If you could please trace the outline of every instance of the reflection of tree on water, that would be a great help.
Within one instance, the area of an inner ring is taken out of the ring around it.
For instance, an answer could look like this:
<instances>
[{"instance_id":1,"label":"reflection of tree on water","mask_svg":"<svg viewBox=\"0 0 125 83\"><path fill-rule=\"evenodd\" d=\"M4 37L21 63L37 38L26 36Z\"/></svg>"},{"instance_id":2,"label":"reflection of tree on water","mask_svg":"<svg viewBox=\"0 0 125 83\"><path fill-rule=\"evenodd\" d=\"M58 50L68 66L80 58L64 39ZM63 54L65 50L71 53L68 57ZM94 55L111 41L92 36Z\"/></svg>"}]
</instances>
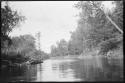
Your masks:
<instances>
[{"instance_id":1,"label":"reflection of tree on water","mask_svg":"<svg viewBox=\"0 0 125 83\"><path fill-rule=\"evenodd\" d=\"M111 80L115 81L119 80L123 80L123 73L122 75L123 71L122 68L124 68L117 65L116 66L117 61L115 64L110 64L108 63L108 59L104 58L94 58L92 59L85 59L81 61L73 63L74 64L76 65L72 66L72 68L76 74L75 75L76 78L81 78L82 80L89 81L113 81ZM79 65L80 64L82 65Z\"/></svg>"},{"instance_id":2,"label":"reflection of tree on water","mask_svg":"<svg viewBox=\"0 0 125 83\"><path fill-rule=\"evenodd\" d=\"M102 58L92 57L94 58L87 59L83 59L75 60L70 62L65 61L65 60L60 62L60 60L56 61L51 60L46 61L46 63L35 65L23 66L19 68L14 68L7 72L7 70L4 71L3 74L8 76L1 77L2 80L6 80L6 78L9 82L11 80L17 81L21 80L32 81L36 80L39 81L54 80L58 80L58 81L62 80L66 81L66 80L70 81L72 80L76 81L78 79L79 81L79 79L83 81L116 81L123 80L123 66L120 61L121 60L110 60L110 61L106 58ZM3 78L5 79L2 79Z\"/></svg>"},{"instance_id":3,"label":"reflection of tree on water","mask_svg":"<svg viewBox=\"0 0 125 83\"><path fill-rule=\"evenodd\" d=\"M121 80L120 75L121 75L123 74L119 72L124 71L120 69L123 68L117 65L119 63L117 62L112 62L111 64L111 60L109 64L108 62L110 61L106 58L96 57L92 57L94 58L79 60L77 60L73 62L63 62L59 64L60 63L57 63L53 64L53 71L60 71L59 74L60 72L60 77L65 78L71 73L74 74L73 77L83 79L81 80L90 81L107 81L105 80L109 81L114 80L118 81L116 80Z\"/></svg>"},{"instance_id":4,"label":"reflection of tree on water","mask_svg":"<svg viewBox=\"0 0 125 83\"><path fill-rule=\"evenodd\" d=\"M110 60L110 62L107 58L97 57L92 57L94 58L79 60L77 60L73 62L63 62L59 64L60 63L57 63L53 64L53 68L55 72L57 71L61 71L58 73L61 73L60 77L64 78L67 77L68 73L70 73L74 74L73 77L78 78L82 79L80 80L89 81L112 81L123 80L123 76L122 72L123 74L123 68L122 70L123 66L122 68L123 65L120 66L120 65L119 61L121 60Z\"/></svg>"},{"instance_id":5,"label":"reflection of tree on water","mask_svg":"<svg viewBox=\"0 0 125 83\"><path fill-rule=\"evenodd\" d=\"M17 67L7 68L2 71L1 74L2 78L1 76L1 81L11 81L15 78L16 78L17 80L18 76L23 76L25 73L26 69L27 68L23 66L21 67ZM8 80L6 80L6 79L7 79Z\"/></svg>"},{"instance_id":6,"label":"reflection of tree on water","mask_svg":"<svg viewBox=\"0 0 125 83\"><path fill-rule=\"evenodd\" d=\"M25 72L24 79L26 79L26 81L31 81L36 79L37 72L37 68L36 65L31 65L27 66L27 71Z\"/></svg>"},{"instance_id":7,"label":"reflection of tree on water","mask_svg":"<svg viewBox=\"0 0 125 83\"><path fill-rule=\"evenodd\" d=\"M54 72L60 71L59 72L60 74L58 75L62 78L65 78L67 74L66 70L69 69L70 66L67 64L69 63L63 62L59 64L57 63L52 64L53 73Z\"/></svg>"},{"instance_id":8,"label":"reflection of tree on water","mask_svg":"<svg viewBox=\"0 0 125 83\"><path fill-rule=\"evenodd\" d=\"M39 80L42 80L42 64L38 64L37 67L37 78L39 78Z\"/></svg>"},{"instance_id":9,"label":"reflection of tree on water","mask_svg":"<svg viewBox=\"0 0 125 83\"><path fill-rule=\"evenodd\" d=\"M61 75L60 76L64 78L66 78L68 74L69 73L73 73L71 72L72 71L71 69L70 66L70 63L65 63L67 62L60 64L59 67L59 71L61 71ZM71 70L70 72L67 70Z\"/></svg>"},{"instance_id":10,"label":"reflection of tree on water","mask_svg":"<svg viewBox=\"0 0 125 83\"><path fill-rule=\"evenodd\" d=\"M10 81L10 82L13 81L22 81L20 80L25 81L31 81L36 79L35 76L36 78L37 71L35 65L34 66L32 65L33 66L29 65L30 66L23 66L19 67L11 68L9 72L6 68L4 72L2 70L2 74L3 73L0 81ZM6 79L7 79L8 80L6 80Z\"/></svg>"},{"instance_id":11,"label":"reflection of tree on water","mask_svg":"<svg viewBox=\"0 0 125 83\"><path fill-rule=\"evenodd\" d=\"M71 67L71 62L73 61L69 60L63 60L59 63L53 63L52 65L52 69L54 73L58 74L58 80L64 80L65 81L74 80L75 81L80 79L75 79L74 75L74 71Z\"/></svg>"}]
</instances>

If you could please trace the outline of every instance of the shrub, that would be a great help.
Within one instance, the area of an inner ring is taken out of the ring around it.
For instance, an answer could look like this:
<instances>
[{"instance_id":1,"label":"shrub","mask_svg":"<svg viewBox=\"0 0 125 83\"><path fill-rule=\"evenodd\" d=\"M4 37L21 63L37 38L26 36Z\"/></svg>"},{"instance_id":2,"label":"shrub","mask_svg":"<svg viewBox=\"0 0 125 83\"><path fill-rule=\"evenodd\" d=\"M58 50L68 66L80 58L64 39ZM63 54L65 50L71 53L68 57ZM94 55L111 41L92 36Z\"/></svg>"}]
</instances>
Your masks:
<instances>
[{"instance_id":1,"label":"shrub","mask_svg":"<svg viewBox=\"0 0 125 83\"><path fill-rule=\"evenodd\" d=\"M117 49L119 45L122 40L123 39L115 38L111 38L111 39L104 41L99 44L100 50L100 52L99 53L103 55L107 53L108 51L112 50Z\"/></svg>"}]
</instances>

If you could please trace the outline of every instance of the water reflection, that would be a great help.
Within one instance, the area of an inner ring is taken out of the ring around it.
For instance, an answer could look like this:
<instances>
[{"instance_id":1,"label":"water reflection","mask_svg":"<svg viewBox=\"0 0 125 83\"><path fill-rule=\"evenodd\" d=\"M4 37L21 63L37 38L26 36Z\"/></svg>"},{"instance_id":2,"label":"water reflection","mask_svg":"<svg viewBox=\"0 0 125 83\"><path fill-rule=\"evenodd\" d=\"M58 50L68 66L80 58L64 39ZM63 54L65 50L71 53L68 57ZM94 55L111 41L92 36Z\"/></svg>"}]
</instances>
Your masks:
<instances>
[{"instance_id":1,"label":"water reflection","mask_svg":"<svg viewBox=\"0 0 125 83\"><path fill-rule=\"evenodd\" d=\"M8 71L9 70L4 70L3 74L1 74L0 81L34 81L123 81L123 60L117 60L119 59L113 60L108 60L107 58L97 57L90 57L92 58L76 59L63 59L57 60L55 59L51 59L44 61L44 63L36 65L26 66L19 68L11 69Z\"/></svg>"},{"instance_id":2,"label":"water reflection","mask_svg":"<svg viewBox=\"0 0 125 83\"><path fill-rule=\"evenodd\" d=\"M35 65L31 66L24 66L13 68L8 68L2 71L1 72L0 81L2 82L7 81L8 82L13 81L11 82L22 81L32 81L36 79L37 70L35 69L37 69Z\"/></svg>"},{"instance_id":3,"label":"water reflection","mask_svg":"<svg viewBox=\"0 0 125 83\"><path fill-rule=\"evenodd\" d=\"M66 61L71 62L69 60L63 61L64 60L59 61L55 60L48 60L46 61L42 64L42 68L44 68L42 70L44 71L42 71L37 72L37 80L35 81L74 81L75 80L74 75L74 71L68 67L70 67L68 64L70 63L66 64L64 64L68 62ZM42 74L39 73L41 72ZM40 76L41 75L43 76Z\"/></svg>"}]
</instances>

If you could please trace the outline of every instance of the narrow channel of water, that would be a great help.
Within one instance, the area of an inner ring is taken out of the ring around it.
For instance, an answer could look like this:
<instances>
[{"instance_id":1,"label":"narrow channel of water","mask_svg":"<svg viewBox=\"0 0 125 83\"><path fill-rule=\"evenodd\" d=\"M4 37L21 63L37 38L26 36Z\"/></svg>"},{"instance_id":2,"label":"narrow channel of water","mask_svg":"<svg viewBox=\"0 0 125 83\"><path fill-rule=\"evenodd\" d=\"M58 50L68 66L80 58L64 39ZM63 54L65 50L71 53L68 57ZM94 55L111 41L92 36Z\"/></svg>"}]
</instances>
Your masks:
<instances>
[{"instance_id":1,"label":"narrow channel of water","mask_svg":"<svg viewBox=\"0 0 125 83\"><path fill-rule=\"evenodd\" d=\"M36 82L43 81L123 81L123 60L109 60L103 57L104 58L98 57L91 57L93 58L73 59L54 59L49 59L44 61L43 63L35 65L28 66L24 66L20 68L11 69L7 69L3 71L2 72L0 79L0 81L38 81Z\"/></svg>"}]
</instances>

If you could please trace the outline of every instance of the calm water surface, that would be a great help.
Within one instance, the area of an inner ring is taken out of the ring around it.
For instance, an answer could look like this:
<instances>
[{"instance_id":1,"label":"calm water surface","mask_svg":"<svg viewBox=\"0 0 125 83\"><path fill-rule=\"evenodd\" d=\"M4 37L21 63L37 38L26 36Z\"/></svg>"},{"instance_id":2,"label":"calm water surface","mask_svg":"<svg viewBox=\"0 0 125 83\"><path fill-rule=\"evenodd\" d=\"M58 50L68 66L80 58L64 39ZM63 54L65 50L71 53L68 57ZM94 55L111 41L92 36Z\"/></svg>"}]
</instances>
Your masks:
<instances>
[{"instance_id":1,"label":"calm water surface","mask_svg":"<svg viewBox=\"0 0 125 83\"><path fill-rule=\"evenodd\" d=\"M49 59L44 61L44 63L35 65L28 66L24 66L20 68L8 69L3 70L0 77L0 81L37 81L35 82L43 81L123 81L123 60L116 59L114 60L109 60L103 57L90 57L92 58L76 59Z\"/></svg>"}]
</instances>

